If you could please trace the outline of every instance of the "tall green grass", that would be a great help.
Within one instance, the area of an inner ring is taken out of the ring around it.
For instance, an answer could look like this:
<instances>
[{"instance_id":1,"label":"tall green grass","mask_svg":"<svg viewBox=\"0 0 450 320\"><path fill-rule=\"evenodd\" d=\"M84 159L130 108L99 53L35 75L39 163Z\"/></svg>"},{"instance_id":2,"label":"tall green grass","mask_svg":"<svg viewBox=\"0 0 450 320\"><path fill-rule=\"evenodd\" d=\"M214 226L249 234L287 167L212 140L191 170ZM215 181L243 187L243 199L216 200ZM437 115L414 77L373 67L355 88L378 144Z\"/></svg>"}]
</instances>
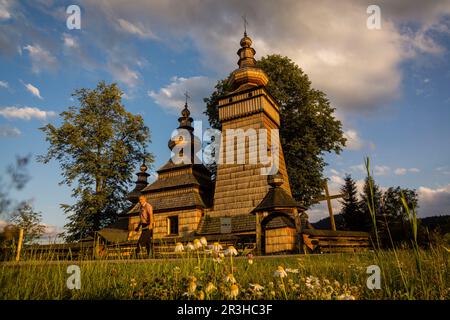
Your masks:
<instances>
[{"instance_id":1,"label":"tall green grass","mask_svg":"<svg viewBox=\"0 0 450 320\"><path fill-rule=\"evenodd\" d=\"M373 192L373 179L369 179L371 195L368 204L374 229L373 250L369 252L320 255L299 255L246 258L243 251L240 257L210 255L204 248L180 255L179 259L137 260L124 259L112 260L90 260L93 256L90 252L75 261L61 260L58 255L50 253L46 255L29 255L25 261L0 263L0 299L450 299L450 264L448 248L432 244L426 249L419 247L417 239L417 216L415 208L409 208L404 195L402 200L412 232L411 246L407 248L397 248L391 238L391 249L382 249L377 227L377 215ZM81 271L81 290L68 290L66 283L68 278L67 267L72 264L80 265ZM381 270L381 290L367 288L367 268L371 265L378 265ZM370 161L366 158L367 175L371 178Z\"/></svg>"}]
</instances>

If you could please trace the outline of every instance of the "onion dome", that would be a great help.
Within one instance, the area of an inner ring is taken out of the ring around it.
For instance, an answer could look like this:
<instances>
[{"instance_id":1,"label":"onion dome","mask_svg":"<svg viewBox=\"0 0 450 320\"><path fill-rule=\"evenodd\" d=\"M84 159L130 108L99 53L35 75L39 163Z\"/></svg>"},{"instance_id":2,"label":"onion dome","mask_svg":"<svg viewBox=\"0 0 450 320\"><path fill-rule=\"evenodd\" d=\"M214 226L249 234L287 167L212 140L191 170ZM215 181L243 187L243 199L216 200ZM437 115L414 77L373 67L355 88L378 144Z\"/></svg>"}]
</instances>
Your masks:
<instances>
[{"instance_id":1,"label":"onion dome","mask_svg":"<svg viewBox=\"0 0 450 320\"><path fill-rule=\"evenodd\" d=\"M245 32L244 37L241 39L240 44L241 48L236 52L239 57L238 64L239 68L233 71L229 80L233 91L240 91L251 87L258 86L265 86L268 82L268 78L264 71L256 66L256 61L254 57L256 51L251 47L252 41L250 37L249 38Z\"/></svg>"}]
</instances>

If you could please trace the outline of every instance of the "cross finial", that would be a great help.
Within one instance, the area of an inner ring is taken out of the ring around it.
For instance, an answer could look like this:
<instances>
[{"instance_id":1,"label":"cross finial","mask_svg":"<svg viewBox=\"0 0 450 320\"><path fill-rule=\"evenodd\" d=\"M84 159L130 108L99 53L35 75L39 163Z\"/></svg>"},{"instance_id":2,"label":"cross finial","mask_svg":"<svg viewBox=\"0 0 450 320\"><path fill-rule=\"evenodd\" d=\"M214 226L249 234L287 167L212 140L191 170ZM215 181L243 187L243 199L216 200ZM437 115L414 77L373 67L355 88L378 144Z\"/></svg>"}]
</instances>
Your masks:
<instances>
[{"instance_id":1,"label":"cross finial","mask_svg":"<svg viewBox=\"0 0 450 320\"><path fill-rule=\"evenodd\" d=\"M187 89L184 94L185 98L185 103L187 106L188 99L192 98L189 96Z\"/></svg>"},{"instance_id":2,"label":"cross finial","mask_svg":"<svg viewBox=\"0 0 450 320\"><path fill-rule=\"evenodd\" d=\"M247 36L246 28L248 24L248 22L246 18L246 15L243 15L242 17L244 24L244 36Z\"/></svg>"}]
</instances>

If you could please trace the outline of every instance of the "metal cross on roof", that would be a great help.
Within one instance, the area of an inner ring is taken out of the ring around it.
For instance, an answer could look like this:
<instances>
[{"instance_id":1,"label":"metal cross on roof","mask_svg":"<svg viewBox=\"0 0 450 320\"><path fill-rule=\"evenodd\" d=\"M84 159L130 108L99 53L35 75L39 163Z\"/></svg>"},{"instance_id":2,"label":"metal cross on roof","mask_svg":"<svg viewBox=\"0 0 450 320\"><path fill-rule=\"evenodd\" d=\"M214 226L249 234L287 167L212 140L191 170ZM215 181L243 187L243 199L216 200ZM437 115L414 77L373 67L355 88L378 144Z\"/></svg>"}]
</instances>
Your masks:
<instances>
[{"instance_id":1,"label":"metal cross on roof","mask_svg":"<svg viewBox=\"0 0 450 320\"><path fill-rule=\"evenodd\" d=\"M188 99L192 98L189 96L187 89L184 94L185 98L185 102L187 106Z\"/></svg>"},{"instance_id":2,"label":"metal cross on roof","mask_svg":"<svg viewBox=\"0 0 450 320\"><path fill-rule=\"evenodd\" d=\"M246 18L246 15L243 15L242 17L244 24L244 33L245 37L247 35L246 30L246 28L248 24L248 22Z\"/></svg>"}]
</instances>

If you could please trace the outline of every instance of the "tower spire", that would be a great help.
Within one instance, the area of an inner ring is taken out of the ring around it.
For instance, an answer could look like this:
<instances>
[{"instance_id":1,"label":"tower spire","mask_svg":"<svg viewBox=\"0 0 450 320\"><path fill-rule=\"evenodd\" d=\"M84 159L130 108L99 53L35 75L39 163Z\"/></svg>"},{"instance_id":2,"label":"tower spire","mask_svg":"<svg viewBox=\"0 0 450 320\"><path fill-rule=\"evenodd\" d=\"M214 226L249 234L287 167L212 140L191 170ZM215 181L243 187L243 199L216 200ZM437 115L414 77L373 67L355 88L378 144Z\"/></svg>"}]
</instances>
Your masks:
<instances>
[{"instance_id":1,"label":"tower spire","mask_svg":"<svg viewBox=\"0 0 450 320\"><path fill-rule=\"evenodd\" d=\"M185 107L187 107L188 101L188 99L192 98L189 96L187 89L184 94L185 98Z\"/></svg>"},{"instance_id":2,"label":"tower spire","mask_svg":"<svg viewBox=\"0 0 450 320\"><path fill-rule=\"evenodd\" d=\"M268 82L268 78L264 71L256 66L256 61L254 57L256 52L252 45L252 39L247 34L247 28L248 22L245 15L242 17L244 24L244 37L240 41L241 48L236 52L239 57L238 64L239 68L233 71L230 78L231 87L234 92L246 89L250 87L259 86L265 86Z\"/></svg>"},{"instance_id":3,"label":"tower spire","mask_svg":"<svg viewBox=\"0 0 450 320\"><path fill-rule=\"evenodd\" d=\"M245 13L242 17L244 24L244 37L247 37L247 28L248 22L246 18L246 17Z\"/></svg>"}]
</instances>

